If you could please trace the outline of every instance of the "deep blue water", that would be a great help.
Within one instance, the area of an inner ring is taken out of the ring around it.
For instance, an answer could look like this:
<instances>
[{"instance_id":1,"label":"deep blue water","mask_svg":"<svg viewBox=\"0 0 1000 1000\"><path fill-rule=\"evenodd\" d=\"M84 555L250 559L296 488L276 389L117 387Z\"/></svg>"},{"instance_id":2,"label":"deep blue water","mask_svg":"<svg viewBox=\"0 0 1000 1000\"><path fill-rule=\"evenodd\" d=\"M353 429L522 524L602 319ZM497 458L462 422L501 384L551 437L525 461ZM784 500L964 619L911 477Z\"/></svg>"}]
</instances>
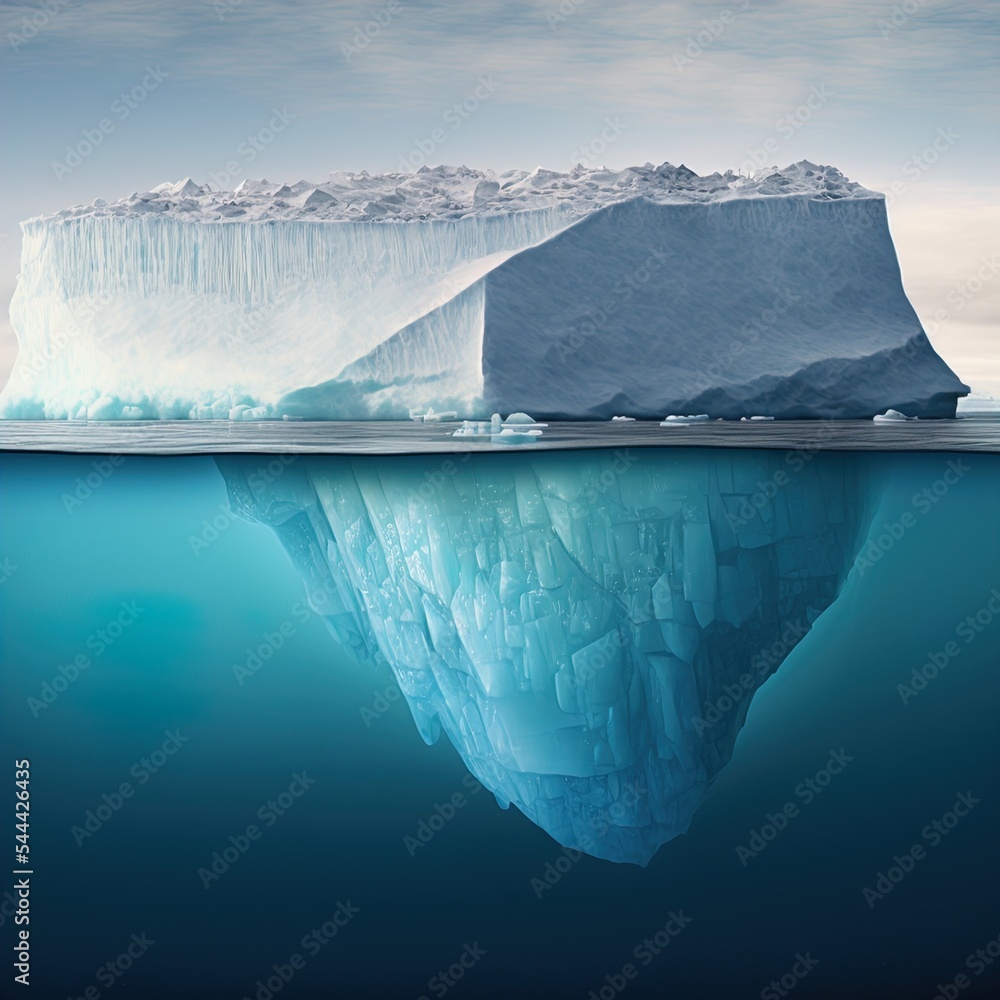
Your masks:
<instances>
[{"instance_id":1,"label":"deep blue water","mask_svg":"<svg viewBox=\"0 0 1000 1000\"><path fill-rule=\"evenodd\" d=\"M756 696L731 764L721 773L687 834L663 846L646 869L565 855L545 833L474 786L448 741L426 748L401 701L376 700L393 683L387 668L358 663L302 604L302 585L272 532L231 518L213 543L195 552L189 540L226 508L225 484L211 458L128 457L79 505L65 501L100 457L9 453L0 458L0 613L6 802L13 803L15 759L31 760L31 983L39 997L412 997L445 995L434 975L465 957L469 967L446 994L458 997L764 997L786 995L768 988L800 963L793 997L931 998L963 971L970 979L961 996L988 997L1000 991L1000 964L975 960L977 948L1000 954L1000 769L1000 615L988 609L1000 580L1000 456L964 455L969 472L862 576L852 575L838 599ZM913 494L939 477L950 455L858 456L882 505L872 520L876 536L912 507ZM274 656L240 683L234 670L263 636L288 620L295 624ZM951 641L960 652L905 705L896 686ZM198 876L250 823L261 833L216 880ZM736 853L788 801L798 810L754 858ZM422 848L409 850L405 840L458 792L463 803ZM883 899L862 894L915 844L924 849ZM796 789L826 767L833 752L849 760L810 800ZM125 781L133 792L88 831L85 820ZM932 827L969 794L975 803L942 834ZM268 804L294 785L299 794L281 816ZM2 907L4 951L12 955L13 920ZM657 954L642 943L669 927L669 943ZM114 964L131 943L136 956L122 976ZM290 980L268 990L276 965ZM548 872L554 884L540 893L532 886Z\"/></svg>"}]
</instances>

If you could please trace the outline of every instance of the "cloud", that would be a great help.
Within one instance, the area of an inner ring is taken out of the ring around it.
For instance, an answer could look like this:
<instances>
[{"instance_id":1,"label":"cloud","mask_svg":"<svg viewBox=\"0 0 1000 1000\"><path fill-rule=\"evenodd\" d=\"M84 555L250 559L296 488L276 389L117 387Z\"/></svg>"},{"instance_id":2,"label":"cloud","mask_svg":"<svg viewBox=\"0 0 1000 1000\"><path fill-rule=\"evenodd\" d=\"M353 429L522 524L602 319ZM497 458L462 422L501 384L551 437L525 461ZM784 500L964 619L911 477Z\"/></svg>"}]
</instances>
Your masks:
<instances>
[{"instance_id":1,"label":"cloud","mask_svg":"<svg viewBox=\"0 0 1000 1000\"><path fill-rule=\"evenodd\" d=\"M461 96L482 72L503 79L502 101L529 106L640 109L676 120L715 114L724 120L754 120L782 113L798 91L818 82L841 88L845 113L864 114L918 100L923 108L945 108L990 100L1000 9L967 3L925 3L894 25L892 4L828 4L815 0L644 3L633 0L509 0L406 2L355 4L237 0L165 4L144 0L68 4L7 62L11 72L29 63L33 71L158 59L190 86L218 87L293 101L305 111L430 109ZM38 8L12 4L4 17L5 34ZM349 53L359 30L363 41L367 21L371 38L362 50ZM701 48L694 59L679 67L677 57ZM372 25L372 11L380 11L385 23Z\"/></svg>"},{"instance_id":2,"label":"cloud","mask_svg":"<svg viewBox=\"0 0 1000 1000\"><path fill-rule=\"evenodd\" d=\"M997 330L1000 323L1000 255L996 233L1000 232L1000 210L995 189L964 186L956 188L941 185L927 189L916 188L897 200L889 209L890 226L897 248L905 289L937 351L975 391L1000 396L1000 353L997 349Z\"/></svg>"}]
</instances>

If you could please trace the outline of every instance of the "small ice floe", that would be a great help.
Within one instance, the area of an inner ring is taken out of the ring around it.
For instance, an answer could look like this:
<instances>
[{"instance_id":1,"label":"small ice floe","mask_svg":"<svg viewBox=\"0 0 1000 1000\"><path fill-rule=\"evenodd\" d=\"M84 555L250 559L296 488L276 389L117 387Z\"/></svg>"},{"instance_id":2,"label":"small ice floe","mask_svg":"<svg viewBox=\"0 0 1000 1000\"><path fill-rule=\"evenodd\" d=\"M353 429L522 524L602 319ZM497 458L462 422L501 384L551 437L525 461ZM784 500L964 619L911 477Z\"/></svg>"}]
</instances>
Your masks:
<instances>
[{"instance_id":1,"label":"small ice floe","mask_svg":"<svg viewBox=\"0 0 1000 1000\"><path fill-rule=\"evenodd\" d=\"M635 421L636 418L628 416L614 416L610 419L613 421Z\"/></svg>"},{"instance_id":2,"label":"small ice floe","mask_svg":"<svg viewBox=\"0 0 1000 1000\"><path fill-rule=\"evenodd\" d=\"M517 412L510 415L500 423L499 414L494 414L491 420L491 439L494 443L506 445L532 444L542 433L547 424L538 422L526 413Z\"/></svg>"},{"instance_id":3,"label":"small ice floe","mask_svg":"<svg viewBox=\"0 0 1000 1000\"><path fill-rule=\"evenodd\" d=\"M477 421L465 420L460 428L453 432L453 437L468 438L484 440L489 438L494 444L511 445L520 445L534 443L548 425L536 421L530 415L521 412L509 415L504 421L498 413L493 414L490 421Z\"/></svg>"},{"instance_id":4,"label":"small ice floe","mask_svg":"<svg viewBox=\"0 0 1000 1000\"><path fill-rule=\"evenodd\" d=\"M659 423L661 427L688 425L690 424L709 420L709 414L699 414L697 415L668 415L664 420Z\"/></svg>"},{"instance_id":5,"label":"small ice floe","mask_svg":"<svg viewBox=\"0 0 1000 1000\"><path fill-rule=\"evenodd\" d=\"M452 437L461 438L488 439L491 435L491 426L490 421L478 420L464 420L461 426L452 433Z\"/></svg>"},{"instance_id":6,"label":"small ice floe","mask_svg":"<svg viewBox=\"0 0 1000 1000\"><path fill-rule=\"evenodd\" d=\"M873 417L873 421L878 423L885 422L908 421L918 420L920 418L914 417L909 417L899 411L890 408L883 414L878 414Z\"/></svg>"},{"instance_id":7,"label":"small ice floe","mask_svg":"<svg viewBox=\"0 0 1000 1000\"><path fill-rule=\"evenodd\" d=\"M434 411L433 407L429 407L425 413L421 413L417 410L411 409L409 413L410 419L417 422L434 422L451 421L457 419L457 411L443 411L439 413Z\"/></svg>"},{"instance_id":8,"label":"small ice floe","mask_svg":"<svg viewBox=\"0 0 1000 1000\"><path fill-rule=\"evenodd\" d=\"M772 416L755 415L748 417L741 417L741 421L773 421L775 418Z\"/></svg>"}]
</instances>

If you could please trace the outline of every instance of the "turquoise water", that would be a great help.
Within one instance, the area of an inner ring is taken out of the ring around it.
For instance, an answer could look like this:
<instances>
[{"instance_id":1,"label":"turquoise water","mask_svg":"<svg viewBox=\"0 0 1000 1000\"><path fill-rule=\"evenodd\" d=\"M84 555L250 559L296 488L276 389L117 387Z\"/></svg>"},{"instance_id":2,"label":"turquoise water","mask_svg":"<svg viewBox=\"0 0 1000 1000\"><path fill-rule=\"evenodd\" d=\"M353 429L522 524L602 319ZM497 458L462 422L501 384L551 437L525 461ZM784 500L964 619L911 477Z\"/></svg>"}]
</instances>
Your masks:
<instances>
[{"instance_id":1,"label":"turquoise water","mask_svg":"<svg viewBox=\"0 0 1000 1000\"><path fill-rule=\"evenodd\" d=\"M754 697L732 761L720 772L686 834L663 845L645 869L568 853L515 809L505 811L473 780L448 741L425 747L385 665L362 662L338 643L304 601L303 583L272 531L230 516L224 480L211 457L129 457L115 465L97 456L4 455L0 460L0 592L5 760L29 759L31 774L31 976L44 997L493 996L755 997L792 982L795 997L928 997L964 973L981 997L998 989L1000 965L974 957L1000 935L995 847L1000 815L1000 600L1000 457L964 454L967 471L938 497L933 489L956 456L943 454L853 456L869 501L870 565L856 564L836 600ZM282 642L258 668L248 654L285 624ZM932 658L946 664L918 690L911 674ZM3 906L5 942L13 919Z\"/></svg>"}]
</instances>

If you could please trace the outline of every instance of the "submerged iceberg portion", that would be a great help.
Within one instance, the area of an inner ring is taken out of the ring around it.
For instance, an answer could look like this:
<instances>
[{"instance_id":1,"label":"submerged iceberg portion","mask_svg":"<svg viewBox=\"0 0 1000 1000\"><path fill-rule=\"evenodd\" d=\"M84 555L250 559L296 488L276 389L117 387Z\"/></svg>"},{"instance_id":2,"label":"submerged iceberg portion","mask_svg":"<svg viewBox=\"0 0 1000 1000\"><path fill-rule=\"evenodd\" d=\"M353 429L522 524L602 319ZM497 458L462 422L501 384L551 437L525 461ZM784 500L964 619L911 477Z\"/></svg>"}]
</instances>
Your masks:
<instances>
[{"instance_id":1,"label":"submerged iceberg portion","mask_svg":"<svg viewBox=\"0 0 1000 1000\"><path fill-rule=\"evenodd\" d=\"M259 418L406 419L411 410L453 411L464 420L523 409L543 420L706 413L714 417L870 417L891 407L911 416L954 416L956 399L968 391L933 350L903 290L882 196L847 180L837 170L804 162L750 179L727 173L703 177L669 164L609 170L483 172L446 166L410 174L336 174L323 185L246 182L233 192L216 192L189 181L23 223L22 273L10 310L21 351L0 403L0 416L27 418Z\"/></svg>"},{"instance_id":2,"label":"submerged iceberg portion","mask_svg":"<svg viewBox=\"0 0 1000 1000\"><path fill-rule=\"evenodd\" d=\"M685 831L712 778L729 759L751 697L834 598L853 558L861 511L855 462L835 453L641 449L519 455L301 457L277 477L255 475L259 457L217 457L235 512L274 528L306 583L309 600L339 641L389 663L424 741L434 742L443 730L471 770L504 806L511 802L561 844L609 860L645 864L660 845Z\"/></svg>"}]
</instances>

